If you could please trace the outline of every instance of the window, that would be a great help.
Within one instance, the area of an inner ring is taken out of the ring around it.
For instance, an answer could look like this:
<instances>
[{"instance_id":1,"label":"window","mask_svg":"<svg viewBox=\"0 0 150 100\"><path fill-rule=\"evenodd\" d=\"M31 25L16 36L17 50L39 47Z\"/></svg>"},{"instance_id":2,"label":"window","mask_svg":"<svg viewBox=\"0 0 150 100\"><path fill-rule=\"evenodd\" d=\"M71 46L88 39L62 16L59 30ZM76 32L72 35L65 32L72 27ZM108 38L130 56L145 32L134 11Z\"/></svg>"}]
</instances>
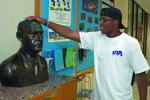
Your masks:
<instances>
[{"instance_id":1,"label":"window","mask_svg":"<svg viewBox=\"0 0 150 100\"><path fill-rule=\"evenodd\" d=\"M144 56L146 56L146 51L147 35L147 27L148 21L147 23L148 18L148 14L133 0L129 0L129 4L128 19L128 31L127 29L128 34L132 36L133 37L137 38L141 46L141 48L143 52ZM138 28L140 27L138 26L142 27L142 31ZM140 32L139 34L139 29L140 31Z\"/></svg>"}]
</instances>

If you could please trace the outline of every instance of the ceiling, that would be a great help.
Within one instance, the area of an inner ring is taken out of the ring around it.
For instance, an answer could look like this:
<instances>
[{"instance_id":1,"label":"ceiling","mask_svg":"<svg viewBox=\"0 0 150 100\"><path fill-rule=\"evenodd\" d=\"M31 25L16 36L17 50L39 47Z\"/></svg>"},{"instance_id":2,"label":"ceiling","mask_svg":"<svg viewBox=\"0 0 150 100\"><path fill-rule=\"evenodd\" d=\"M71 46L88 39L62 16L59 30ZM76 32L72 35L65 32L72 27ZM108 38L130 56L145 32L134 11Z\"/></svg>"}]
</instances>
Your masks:
<instances>
[{"instance_id":1,"label":"ceiling","mask_svg":"<svg viewBox=\"0 0 150 100\"><path fill-rule=\"evenodd\" d=\"M143 8L146 12L150 14L150 0L133 0L138 4L139 4L141 8Z\"/></svg>"}]
</instances>

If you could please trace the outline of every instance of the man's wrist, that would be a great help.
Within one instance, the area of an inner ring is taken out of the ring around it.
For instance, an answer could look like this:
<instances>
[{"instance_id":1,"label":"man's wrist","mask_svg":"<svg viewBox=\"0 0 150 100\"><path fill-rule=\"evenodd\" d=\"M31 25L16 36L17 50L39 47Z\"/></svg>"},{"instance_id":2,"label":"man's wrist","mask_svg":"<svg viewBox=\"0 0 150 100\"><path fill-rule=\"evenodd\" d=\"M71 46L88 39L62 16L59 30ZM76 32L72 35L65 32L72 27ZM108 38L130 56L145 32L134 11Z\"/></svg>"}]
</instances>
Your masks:
<instances>
[{"instance_id":1,"label":"man's wrist","mask_svg":"<svg viewBox=\"0 0 150 100\"><path fill-rule=\"evenodd\" d=\"M49 22L49 21L50 20L46 19L46 23L42 25L47 26L48 26Z\"/></svg>"}]
</instances>

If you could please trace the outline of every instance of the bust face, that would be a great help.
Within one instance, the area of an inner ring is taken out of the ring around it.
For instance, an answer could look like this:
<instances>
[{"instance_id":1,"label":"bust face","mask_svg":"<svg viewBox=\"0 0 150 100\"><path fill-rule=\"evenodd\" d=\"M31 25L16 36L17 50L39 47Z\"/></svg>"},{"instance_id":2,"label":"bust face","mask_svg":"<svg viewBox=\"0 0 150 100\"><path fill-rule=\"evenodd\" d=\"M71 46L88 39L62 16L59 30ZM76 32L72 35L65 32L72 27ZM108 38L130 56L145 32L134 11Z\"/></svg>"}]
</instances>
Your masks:
<instances>
[{"instance_id":1,"label":"bust face","mask_svg":"<svg viewBox=\"0 0 150 100\"><path fill-rule=\"evenodd\" d=\"M42 50L43 42L43 30L41 24L39 24L39 23L35 21L31 21L25 32L23 32L22 37L22 45L27 49L32 52L40 52Z\"/></svg>"}]
</instances>

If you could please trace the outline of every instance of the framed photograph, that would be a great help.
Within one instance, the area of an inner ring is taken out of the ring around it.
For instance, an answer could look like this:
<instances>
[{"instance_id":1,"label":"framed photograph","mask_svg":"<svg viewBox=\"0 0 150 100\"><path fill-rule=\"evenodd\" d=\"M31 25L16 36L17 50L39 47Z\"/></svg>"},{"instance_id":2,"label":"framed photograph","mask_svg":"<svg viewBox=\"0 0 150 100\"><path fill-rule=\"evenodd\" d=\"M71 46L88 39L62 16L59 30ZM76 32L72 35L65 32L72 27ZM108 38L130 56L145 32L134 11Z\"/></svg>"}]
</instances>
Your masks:
<instances>
[{"instance_id":1,"label":"framed photograph","mask_svg":"<svg viewBox=\"0 0 150 100\"><path fill-rule=\"evenodd\" d=\"M96 14L97 14L98 8L98 0L82 0L82 10L87 11L85 12L90 12Z\"/></svg>"},{"instance_id":2,"label":"framed photograph","mask_svg":"<svg viewBox=\"0 0 150 100\"><path fill-rule=\"evenodd\" d=\"M86 20L86 14L85 13L81 13L81 20Z\"/></svg>"},{"instance_id":3,"label":"framed photograph","mask_svg":"<svg viewBox=\"0 0 150 100\"><path fill-rule=\"evenodd\" d=\"M89 32L93 31L90 27L89 29L88 27L87 32Z\"/></svg>"},{"instance_id":4,"label":"framed photograph","mask_svg":"<svg viewBox=\"0 0 150 100\"><path fill-rule=\"evenodd\" d=\"M88 16L88 23L92 23L92 17Z\"/></svg>"},{"instance_id":5,"label":"framed photograph","mask_svg":"<svg viewBox=\"0 0 150 100\"><path fill-rule=\"evenodd\" d=\"M99 24L99 20L96 16L95 18L95 23L98 24Z\"/></svg>"},{"instance_id":6,"label":"framed photograph","mask_svg":"<svg viewBox=\"0 0 150 100\"><path fill-rule=\"evenodd\" d=\"M84 23L80 23L79 27L81 32L82 29L83 31L84 29Z\"/></svg>"}]
</instances>

